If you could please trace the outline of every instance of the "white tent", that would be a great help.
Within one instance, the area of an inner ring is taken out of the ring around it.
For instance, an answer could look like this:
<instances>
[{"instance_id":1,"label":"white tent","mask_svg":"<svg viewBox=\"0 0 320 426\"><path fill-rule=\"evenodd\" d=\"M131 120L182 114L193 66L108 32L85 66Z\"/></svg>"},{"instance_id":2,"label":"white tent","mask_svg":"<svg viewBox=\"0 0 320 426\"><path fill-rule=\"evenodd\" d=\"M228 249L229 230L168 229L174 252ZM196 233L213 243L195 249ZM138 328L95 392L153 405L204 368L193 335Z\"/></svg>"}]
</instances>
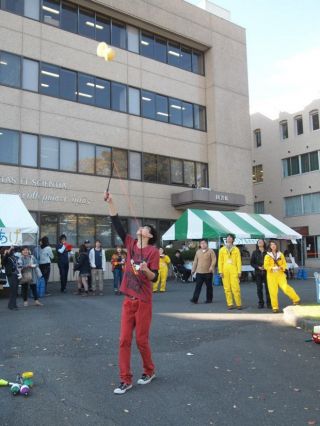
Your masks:
<instances>
[{"instance_id":1,"label":"white tent","mask_svg":"<svg viewBox=\"0 0 320 426\"><path fill-rule=\"evenodd\" d=\"M21 199L18 195L4 194L0 194L0 246L22 245L24 244L31 245L36 243L39 230L38 226L34 220Z\"/></svg>"}]
</instances>

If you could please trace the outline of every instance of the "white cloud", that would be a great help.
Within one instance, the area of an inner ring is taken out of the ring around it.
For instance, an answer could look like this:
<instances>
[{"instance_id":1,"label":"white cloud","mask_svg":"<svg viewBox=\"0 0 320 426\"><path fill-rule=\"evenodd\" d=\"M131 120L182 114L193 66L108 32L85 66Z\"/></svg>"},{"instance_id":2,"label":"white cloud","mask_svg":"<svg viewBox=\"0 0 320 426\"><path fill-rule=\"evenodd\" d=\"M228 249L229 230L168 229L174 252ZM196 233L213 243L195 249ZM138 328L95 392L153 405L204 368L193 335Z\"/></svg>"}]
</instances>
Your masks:
<instances>
[{"instance_id":1,"label":"white cloud","mask_svg":"<svg viewBox=\"0 0 320 426\"><path fill-rule=\"evenodd\" d=\"M250 86L250 113L259 112L272 118L276 118L281 110L291 113L297 112L301 110L314 99L320 98L320 48L313 48L282 60L271 64L269 69L260 74L261 78L259 82L257 75ZM258 90L254 91L256 86Z\"/></svg>"}]
</instances>

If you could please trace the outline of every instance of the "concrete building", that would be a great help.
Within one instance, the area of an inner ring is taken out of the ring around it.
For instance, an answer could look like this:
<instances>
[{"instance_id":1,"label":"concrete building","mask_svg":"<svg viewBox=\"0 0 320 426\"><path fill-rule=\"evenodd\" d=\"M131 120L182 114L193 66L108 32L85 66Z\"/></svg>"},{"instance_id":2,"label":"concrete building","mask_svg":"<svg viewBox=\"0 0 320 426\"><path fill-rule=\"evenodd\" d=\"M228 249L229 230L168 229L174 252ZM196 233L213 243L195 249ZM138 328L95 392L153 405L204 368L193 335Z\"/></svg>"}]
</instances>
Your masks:
<instances>
[{"instance_id":1,"label":"concrete building","mask_svg":"<svg viewBox=\"0 0 320 426\"><path fill-rule=\"evenodd\" d=\"M140 220L153 223L162 234L186 207L252 210L250 117L249 113L245 30L229 21L184 1L100 0L0 0L0 193L19 193L40 226L42 235L48 235L51 242L55 242L59 233L66 233L70 242L77 246L85 239L99 237L107 248L118 242L113 234L102 197L114 164L113 177L110 188L119 207L119 212L129 230L133 233ZM116 52L116 58L110 63L96 56L96 47L101 40L111 44Z\"/></svg>"},{"instance_id":2,"label":"concrete building","mask_svg":"<svg viewBox=\"0 0 320 426\"><path fill-rule=\"evenodd\" d=\"M319 164L319 144L320 140L319 119L320 100L316 100L301 111L291 114L283 112L274 121L260 114L255 114L251 117L253 148L254 208L257 213L269 213L275 216L300 233L304 236L302 250L299 254L300 259L304 257L308 266L318 266L320 254L320 187Z\"/></svg>"}]
</instances>

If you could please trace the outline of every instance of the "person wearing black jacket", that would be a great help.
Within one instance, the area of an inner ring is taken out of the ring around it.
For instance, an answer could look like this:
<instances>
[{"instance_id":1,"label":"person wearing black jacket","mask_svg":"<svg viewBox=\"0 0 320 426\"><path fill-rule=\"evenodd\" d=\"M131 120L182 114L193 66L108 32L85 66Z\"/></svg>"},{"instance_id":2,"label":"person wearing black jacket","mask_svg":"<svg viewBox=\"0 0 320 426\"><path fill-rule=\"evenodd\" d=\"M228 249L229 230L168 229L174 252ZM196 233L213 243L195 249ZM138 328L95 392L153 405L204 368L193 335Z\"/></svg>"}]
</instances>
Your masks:
<instances>
[{"instance_id":1,"label":"person wearing black jacket","mask_svg":"<svg viewBox=\"0 0 320 426\"><path fill-rule=\"evenodd\" d=\"M181 254L180 250L177 250L171 261L173 266L182 274L183 280L185 282L187 282L191 274L191 270L187 269L184 265L184 260Z\"/></svg>"},{"instance_id":2,"label":"person wearing black jacket","mask_svg":"<svg viewBox=\"0 0 320 426\"><path fill-rule=\"evenodd\" d=\"M266 272L263 266L264 264L264 259L267 253L266 248L266 244L264 240L261 239L257 241L256 250L252 253L251 260L251 265L255 270L255 275L257 288L258 302L258 308L260 309L264 308L265 303L263 293L263 285L265 289L266 303L268 308L272 308L271 307L270 297L267 283L267 279Z\"/></svg>"},{"instance_id":3,"label":"person wearing black jacket","mask_svg":"<svg viewBox=\"0 0 320 426\"><path fill-rule=\"evenodd\" d=\"M2 261L2 265L4 266L6 275L10 286L10 294L9 298L8 307L11 310L16 310L18 309L16 301L17 296L18 282L18 276L20 272L18 268L17 259L14 253L14 248L13 246L4 252L4 255Z\"/></svg>"},{"instance_id":4,"label":"person wearing black jacket","mask_svg":"<svg viewBox=\"0 0 320 426\"><path fill-rule=\"evenodd\" d=\"M77 263L74 266L74 271L79 271L79 274L80 280L78 280L78 293L80 296L81 292L81 287L82 285L85 291L86 292L81 295L85 296L88 296L88 278L91 274L91 270L88 252L86 247L84 243L80 247L79 251L79 255Z\"/></svg>"}]
</instances>

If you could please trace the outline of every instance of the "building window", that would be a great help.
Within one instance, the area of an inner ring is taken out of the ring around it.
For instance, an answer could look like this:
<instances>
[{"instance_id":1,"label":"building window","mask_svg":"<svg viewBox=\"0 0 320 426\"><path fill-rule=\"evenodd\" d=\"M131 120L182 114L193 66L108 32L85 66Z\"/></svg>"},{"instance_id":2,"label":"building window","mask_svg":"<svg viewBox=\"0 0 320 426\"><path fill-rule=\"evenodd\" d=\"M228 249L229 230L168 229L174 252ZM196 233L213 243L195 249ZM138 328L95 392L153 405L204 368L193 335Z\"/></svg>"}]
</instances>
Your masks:
<instances>
[{"instance_id":1,"label":"building window","mask_svg":"<svg viewBox=\"0 0 320 426\"><path fill-rule=\"evenodd\" d=\"M79 151L78 156L78 169L80 173L93 174L95 173L95 145L87 143L79 143L78 148Z\"/></svg>"},{"instance_id":2,"label":"building window","mask_svg":"<svg viewBox=\"0 0 320 426\"><path fill-rule=\"evenodd\" d=\"M295 125L295 129L296 135L300 135L303 134L303 119L301 115L300 116L296 116L294 119Z\"/></svg>"},{"instance_id":3,"label":"building window","mask_svg":"<svg viewBox=\"0 0 320 426\"><path fill-rule=\"evenodd\" d=\"M285 198L285 215L289 217L292 216L299 216L303 214L302 203L302 198L299 194L299 196L289 197Z\"/></svg>"},{"instance_id":4,"label":"building window","mask_svg":"<svg viewBox=\"0 0 320 426\"><path fill-rule=\"evenodd\" d=\"M4 52L0 52L0 83L4 85L15 87L20 87L21 81L21 58L16 55Z\"/></svg>"},{"instance_id":5,"label":"building window","mask_svg":"<svg viewBox=\"0 0 320 426\"><path fill-rule=\"evenodd\" d=\"M2 4L1 5L3 9L16 14L23 15L24 13L24 0L2 0Z\"/></svg>"},{"instance_id":6,"label":"building window","mask_svg":"<svg viewBox=\"0 0 320 426\"><path fill-rule=\"evenodd\" d=\"M299 156L295 156L283 160L283 173L284 177L300 174L300 165Z\"/></svg>"},{"instance_id":7,"label":"building window","mask_svg":"<svg viewBox=\"0 0 320 426\"><path fill-rule=\"evenodd\" d=\"M281 140L289 139L288 138L288 124L287 120L285 120L280 122L280 134Z\"/></svg>"},{"instance_id":8,"label":"building window","mask_svg":"<svg viewBox=\"0 0 320 426\"><path fill-rule=\"evenodd\" d=\"M24 16L25 16L32 19L39 20L40 4L40 0L24 0Z\"/></svg>"},{"instance_id":9,"label":"building window","mask_svg":"<svg viewBox=\"0 0 320 426\"><path fill-rule=\"evenodd\" d=\"M154 36L155 35L144 32L141 32L140 47L140 51L141 55L151 58L154 58Z\"/></svg>"},{"instance_id":10,"label":"building window","mask_svg":"<svg viewBox=\"0 0 320 426\"><path fill-rule=\"evenodd\" d=\"M252 169L252 175L253 183L258 183L263 182L263 166L261 165L254 165Z\"/></svg>"},{"instance_id":11,"label":"building window","mask_svg":"<svg viewBox=\"0 0 320 426\"><path fill-rule=\"evenodd\" d=\"M129 154L129 178L135 180L141 180L141 154L137 152L134 152L130 151Z\"/></svg>"},{"instance_id":12,"label":"building window","mask_svg":"<svg viewBox=\"0 0 320 426\"><path fill-rule=\"evenodd\" d=\"M60 169L64 171L76 172L77 170L77 146L76 142L69 141L65 140L61 140L60 143Z\"/></svg>"},{"instance_id":13,"label":"building window","mask_svg":"<svg viewBox=\"0 0 320 426\"><path fill-rule=\"evenodd\" d=\"M170 184L170 159L167 157L161 156L157 156L157 183L162 184Z\"/></svg>"},{"instance_id":14,"label":"building window","mask_svg":"<svg viewBox=\"0 0 320 426\"><path fill-rule=\"evenodd\" d=\"M69 3L68 3L64 1L62 2L61 13L61 28L65 30L70 32L77 33L78 31L78 9L77 5Z\"/></svg>"},{"instance_id":15,"label":"building window","mask_svg":"<svg viewBox=\"0 0 320 426\"><path fill-rule=\"evenodd\" d=\"M96 174L99 175L106 176L110 176L111 174L111 148L107 147L100 146L96 146Z\"/></svg>"},{"instance_id":16,"label":"building window","mask_svg":"<svg viewBox=\"0 0 320 426\"><path fill-rule=\"evenodd\" d=\"M77 73L69 70L63 69L61 69L60 72L59 85L59 89L61 98L72 101L76 101L77 97Z\"/></svg>"},{"instance_id":17,"label":"building window","mask_svg":"<svg viewBox=\"0 0 320 426\"><path fill-rule=\"evenodd\" d=\"M194 104L194 128L199 130L206 131L206 112L205 107L198 105Z\"/></svg>"},{"instance_id":18,"label":"building window","mask_svg":"<svg viewBox=\"0 0 320 426\"><path fill-rule=\"evenodd\" d=\"M111 44L116 47L123 48L121 49L126 49L126 25L118 22L112 21L111 32Z\"/></svg>"},{"instance_id":19,"label":"building window","mask_svg":"<svg viewBox=\"0 0 320 426\"><path fill-rule=\"evenodd\" d=\"M169 41L167 49L168 57L168 64L178 67L180 66L180 46L178 43L170 42Z\"/></svg>"},{"instance_id":20,"label":"building window","mask_svg":"<svg viewBox=\"0 0 320 426\"><path fill-rule=\"evenodd\" d=\"M259 129L255 129L254 131L254 135L255 143L256 147L260 147L261 145L261 130Z\"/></svg>"},{"instance_id":21,"label":"building window","mask_svg":"<svg viewBox=\"0 0 320 426\"><path fill-rule=\"evenodd\" d=\"M82 103L90 105L94 105L95 103L95 78L89 75L79 73L78 76L78 101Z\"/></svg>"},{"instance_id":22,"label":"building window","mask_svg":"<svg viewBox=\"0 0 320 426\"><path fill-rule=\"evenodd\" d=\"M59 169L59 140L55 138L47 137L41 137L40 142L41 142L40 149L40 167L43 168L57 170Z\"/></svg>"},{"instance_id":23,"label":"building window","mask_svg":"<svg viewBox=\"0 0 320 426\"><path fill-rule=\"evenodd\" d=\"M128 112L135 115L140 116L140 90L135 88L129 87L128 90Z\"/></svg>"},{"instance_id":24,"label":"building window","mask_svg":"<svg viewBox=\"0 0 320 426\"><path fill-rule=\"evenodd\" d=\"M301 172L304 173L312 171L319 170L319 163L318 150L313 152L301 155Z\"/></svg>"},{"instance_id":25,"label":"building window","mask_svg":"<svg viewBox=\"0 0 320 426\"><path fill-rule=\"evenodd\" d=\"M310 113L311 129L312 131L319 130L319 112L317 111L311 111Z\"/></svg>"},{"instance_id":26,"label":"building window","mask_svg":"<svg viewBox=\"0 0 320 426\"><path fill-rule=\"evenodd\" d=\"M169 120L171 124L182 125L182 101L181 101L177 99L169 98Z\"/></svg>"},{"instance_id":27,"label":"building window","mask_svg":"<svg viewBox=\"0 0 320 426\"><path fill-rule=\"evenodd\" d=\"M181 48L180 59L180 67L185 70L190 71L192 71L192 50L186 47L182 46Z\"/></svg>"},{"instance_id":28,"label":"building window","mask_svg":"<svg viewBox=\"0 0 320 426\"><path fill-rule=\"evenodd\" d=\"M64 234L67 236L67 241L75 247L76 247L78 242L77 239L77 215L71 214L61 214L59 218L60 219L59 224L59 235ZM88 238L87 236L86 239Z\"/></svg>"},{"instance_id":29,"label":"building window","mask_svg":"<svg viewBox=\"0 0 320 426\"><path fill-rule=\"evenodd\" d=\"M195 185L195 163L191 161L184 161L184 183L189 186L191 187Z\"/></svg>"},{"instance_id":30,"label":"building window","mask_svg":"<svg viewBox=\"0 0 320 426\"><path fill-rule=\"evenodd\" d=\"M167 122L168 122L169 115L168 110L168 98L164 96L158 95L156 95L156 118L158 121Z\"/></svg>"},{"instance_id":31,"label":"building window","mask_svg":"<svg viewBox=\"0 0 320 426\"><path fill-rule=\"evenodd\" d=\"M19 157L19 132L10 130L0 129L0 162L7 164L13 164L17 165Z\"/></svg>"},{"instance_id":32,"label":"building window","mask_svg":"<svg viewBox=\"0 0 320 426\"><path fill-rule=\"evenodd\" d=\"M185 127L193 128L194 127L193 114L193 105L190 103L182 102L182 125Z\"/></svg>"},{"instance_id":33,"label":"building window","mask_svg":"<svg viewBox=\"0 0 320 426\"><path fill-rule=\"evenodd\" d=\"M319 258L320 256L319 250L320 244L320 236L307 236L306 239L306 250L307 258Z\"/></svg>"},{"instance_id":34,"label":"building window","mask_svg":"<svg viewBox=\"0 0 320 426\"><path fill-rule=\"evenodd\" d=\"M79 8L79 34L86 37L93 39L95 39L95 13L90 11Z\"/></svg>"},{"instance_id":35,"label":"building window","mask_svg":"<svg viewBox=\"0 0 320 426\"><path fill-rule=\"evenodd\" d=\"M89 240L92 244L93 243L92 238L95 234L95 220L94 216L84 215L78 215L78 244L79 246L84 243L85 240ZM75 215L71 215L69 216L73 216Z\"/></svg>"},{"instance_id":36,"label":"building window","mask_svg":"<svg viewBox=\"0 0 320 426\"><path fill-rule=\"evenodd\" d=\"M128 50L135 53L139 54L139 31L137 28L129 26L127 26L127 30L128 46Z\"/></svg>"},{"instance_id":37,"label":"building window","mask_svg":"<svg viewBox=\"0 0 320 426\"><path fill-rule=\"evenodd\" d=\"M208 188L209 184L208 179L208 169L206 164L202 163L196 163L196 184L197 188Z\"/></svg>"},{"instance_id":38,"label":"building window","mask_svg":"<svg viewBox=\"0 0 320 426\"><path fill-rule=\"evenodd\" d=\"M204 75L204 57L202 53L193 51L192 56L192 71L197 74Z\"/></svg>"},{"instance_id":39,"label":"building window","mask_svg":"<svg viewBox=\"0 0 320 426\"><path fill-rule=\"evenodd\" d=\"M43 0L42 3L42 21L47 24L59 27L60 23L60 1L58 0Z\"/></svg>"},{"instance_id":40,"label":"building window","mask_svg":"<svg viewBox=\"0 0 320 426\"><path fill-rule=\"evenodd\" d=\"M41 63L40 80L40 92L44 94L56 97L59 97L60 92L59 88L60 84L60 67L50 65L45 63Z\"/></svg>"},{"instance_id":41,"label":"building window","mask_svg":"<svg viewBox=\"0 0 320 426\"><path fill-rule=\"evenodd\" d=\"M38 62L23 58L22 77L22 89L38 92L39 88L39 64Z\"/></svg>"},{"instance_id":42,"label":"building window","mask_svg":"<svg viewBox=\"0 0 320 426\"><path fill-rule=\"evenodd\" d=\"M111 23L110 19L103 16L101 16L97 14L96 17L96 31L95 36L96 40L101 42L102 41L108 43L106 44L110 44L111 38Z\"/></svg>"},{"instance_id":43,"label":"building window","mask_svg":"<svg viewBox=\"0 0 320 426\"><path fill-rule=\"evenodd\" d=\"M154 59L156 59L158 61L165 63L167 62L167 41L156 36L155 35L154 50Z\"/></svg>"},{"instance_id":44,"label":"building window","mask_svg":"<svg viewBox=\"0 0 320 426\"><path fill-rule=\"evenodd\" d=\"M57 242L58 238L58 215L52 214L47 214L41 213L40 220L41 234L39 235L45 235L48 237L50 244L54 244Z\"/></svg>"},{"instance_id":45,"label":"building window","mask_svg":"<svg viewBox=\"0 0 320 426\"><path fill-rule=\"evenodd\" d=\"M183 184L183 160L175 159L171 159L171 182L174 184Z\"/></svg>"},{"instance_id":46,"label":"building window","mask_svg":"<svg viewBox=\"0 0 320 426\"><path fill-rule=\"evenodd\" d=\"M111 89L111 85L109 81L97 78L95 78L95 106L103 108L110 109L111 96L110 95Z\"/></svg>"},{"instance_id":47,"label":"building window","mask_svg":"<svg viewBox=\"0 0 320 426\"><path fill-rule=\"evenodd\" d=\"M96 217L95 220L95 234L96 238L100 240L103 247L111 247L112 245L112 227L111 220L110 216L105 216L101 217Z\"/></svg>"},{"instance_id":48,"label":"building window","mask_svg":"<svg viewBox=\"0 0 320 426\"><path fill-rule=\"evenodd\" d=\"M112 148L112 159L115 163L116 173L117 176L123 179L127 179L128 177L128 154L126 150L120 149Z\"/></svg>"},{"instance_id":49,"label":"building window","mask_svg":"<svg viewBox=\"0 0 320 426\"><path fill-rule=\"evenodd\" d=\"M123 84L112 82L111 88L112 100L112 109L118 111L122 112L126 112L127 110L127 86L123 85Z\"/></svg>"},{"instance_id":50,"label":"building window","mask_svg":"<svg viewBox=\"0 0 320 426\"><path fill-rule=\"evenodd\" d=\"M153 154L149 154L145 153L143 155L143 175L144 181L149 182L157 182L157 156Z\"/></svg>"},{"instance_id":51,"label":"building window","mask_svg":"<svg viewBox=\"0 0 320 426\"><path fill-rule=\"evenodd\" d=\"M261 202L254 202L254 213L259 214L264 214L265 212L265 208L264 201L259 201Z\"/></svg>"},{"instance_id":52,"label":"building window","mask_svg":"<svg viewBox=\"0 0 320 426\"><path fill-rule=\"evenodd\" d=\"M151 119L155 119L156 115L155 114L155 95L154 93L143 90L141 90L141 95L142 115L143 117Z\"/></svg>"},{"instance_id":53,"label":"building window","mask_svg":"<svg viewBox=\"0 0 320 426\"><path fill-rule=\"evenodd\" d=\"M20 162L22 166L37 167L38 159L38 137L35 135L23 133L22 132L21 137Z\"/></svg>"}]
</instances>

